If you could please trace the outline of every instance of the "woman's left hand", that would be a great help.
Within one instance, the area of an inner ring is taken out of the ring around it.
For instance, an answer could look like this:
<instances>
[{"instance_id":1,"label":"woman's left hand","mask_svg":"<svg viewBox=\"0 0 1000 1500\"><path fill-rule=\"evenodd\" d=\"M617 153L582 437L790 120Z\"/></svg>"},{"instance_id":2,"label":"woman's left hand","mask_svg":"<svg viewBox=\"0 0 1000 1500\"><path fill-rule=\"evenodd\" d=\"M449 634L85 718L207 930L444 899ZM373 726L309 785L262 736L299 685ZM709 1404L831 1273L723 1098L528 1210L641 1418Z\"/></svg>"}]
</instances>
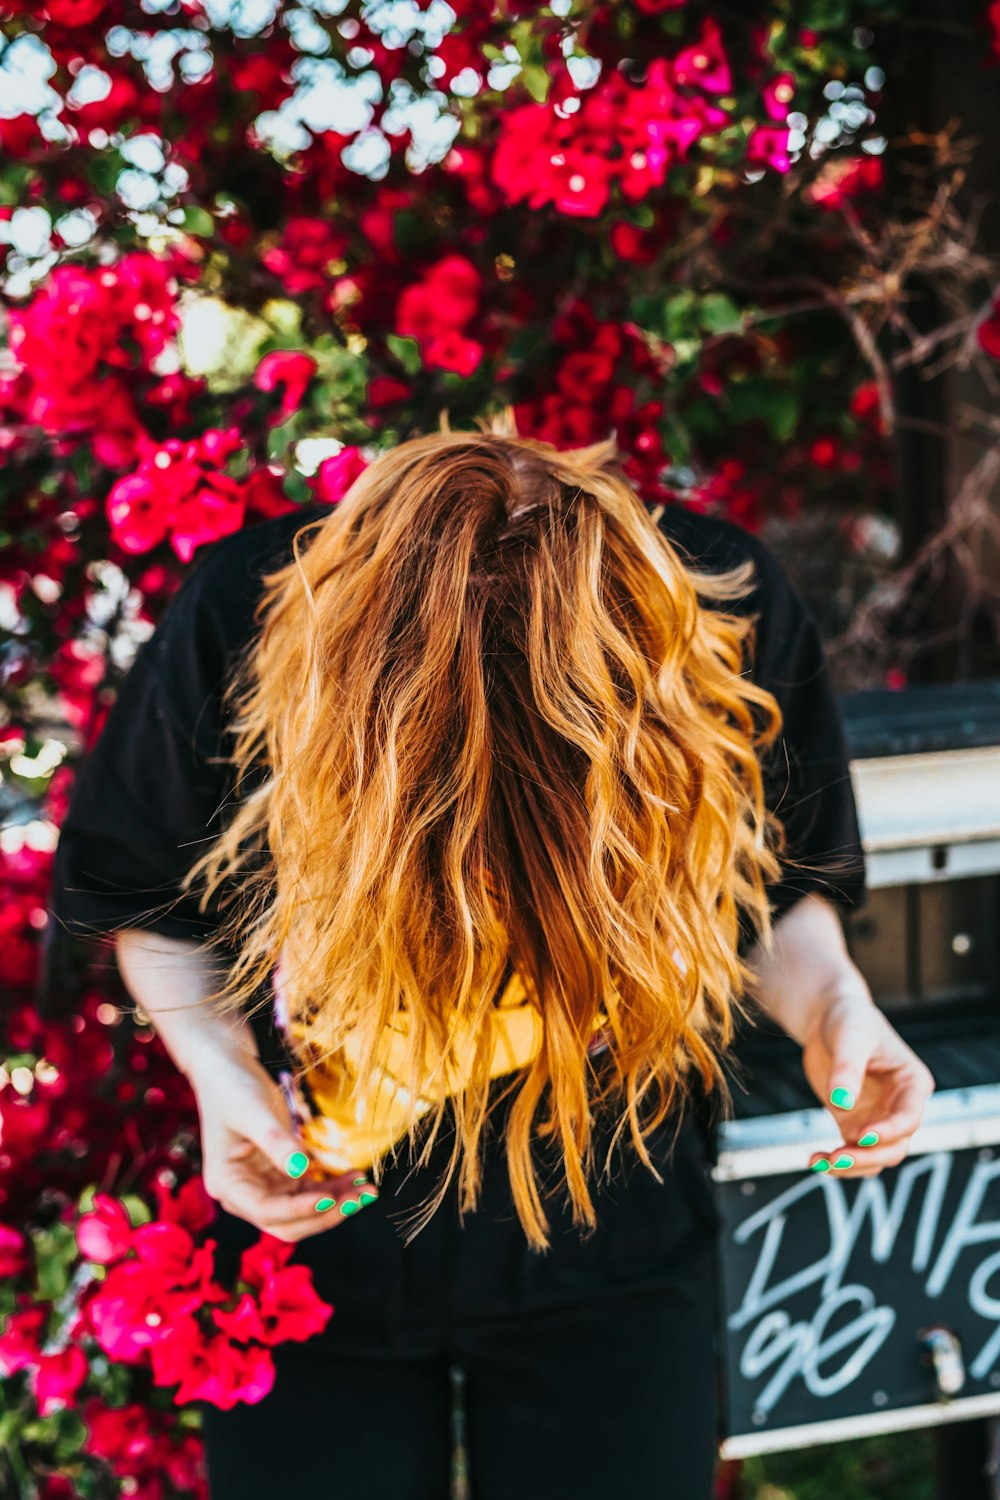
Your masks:
<instances>
[{"instance_id":1,"label":"woman's left hand","mask_svg":"<svg viewBox=\"0 0 1000 1500\"><path fill-rule=\"evenodd\" d=\"M929 1069L896 1032L863 985L846 986L842 996L832 998L819 1015L814 1029L803 1039L802 1062L810 1086L834 1118L845 1142L843 1151L813 1152L808 1165L814 1170L835 1172L838 1176L871 1176L904 1160L936 1083Z\"/></svg>"}]
</instances>

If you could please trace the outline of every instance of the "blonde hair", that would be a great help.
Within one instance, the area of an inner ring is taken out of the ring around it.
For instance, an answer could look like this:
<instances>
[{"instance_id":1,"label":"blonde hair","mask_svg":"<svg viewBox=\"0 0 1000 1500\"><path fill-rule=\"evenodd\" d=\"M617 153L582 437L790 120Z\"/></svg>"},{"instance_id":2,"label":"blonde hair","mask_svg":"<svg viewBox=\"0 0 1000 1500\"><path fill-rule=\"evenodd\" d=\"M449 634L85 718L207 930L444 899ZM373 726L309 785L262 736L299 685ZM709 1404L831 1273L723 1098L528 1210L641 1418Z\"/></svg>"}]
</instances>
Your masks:
<instances>
[{"instance_id":1,"label":"blonde hair","mask_svg":"<svg viewBox=\"0 0 1000 1500\"><path fill-rule=\"evenodd\" d=\"M456 1126L450 1161L426 1214L435 1210L457 1170L460 1214L477 1206L490 1082L489 1006L511 959L543 1021L541 1050L516 1083L505 1143L514 1203L530 1244L545 1248L549 1229L531 1150L533 1131L558 1143L575 1226L596 1226L591 1191L594 1110L618 1103L616 1140L627 1126L641 1160L657 1175L644 1139L688 1093L692 1076L729 1097L720 1061L750 975L737 951L741 912L766 947L772 936L764 883L778 876L783 827L766 806L758 753L782 727L776 699L748 677L745 650L756 620L722 607L747 593L754 565L703 575L684 564L622 472L612 439L570 452L511 433L509 417L474 432L447 430L413 438L377 456L330 513L302 527L288 563L267 574L255 619L263 625L230 688L237 812L186 878L206 880L202 904L230 881L220 939L237 952L212 1003L244 1012L284 951L287 1005L311 1063L335 1055L350 1036L363 1080L385 1028L407 1015L409 1093L416 1094L428 1053L449 1060L456 1019L481 1039L468 1084L452 1101ZM598 1073L586 1048L599 1013L604 1012L612 1066ZM434 1111L416 1160L426 1162L447 1104ZM412 1159L419 1143L415 1116L408 1131Z\"/></svg>"}]
</instances>

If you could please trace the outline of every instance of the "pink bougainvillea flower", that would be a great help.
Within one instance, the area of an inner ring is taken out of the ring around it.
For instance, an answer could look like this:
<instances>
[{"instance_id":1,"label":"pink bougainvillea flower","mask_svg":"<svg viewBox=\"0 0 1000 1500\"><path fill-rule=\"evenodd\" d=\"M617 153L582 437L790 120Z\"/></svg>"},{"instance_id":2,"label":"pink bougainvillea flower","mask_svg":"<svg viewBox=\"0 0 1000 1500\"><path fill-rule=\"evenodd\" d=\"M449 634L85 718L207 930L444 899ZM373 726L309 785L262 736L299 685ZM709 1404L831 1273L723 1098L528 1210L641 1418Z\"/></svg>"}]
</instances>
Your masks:
<instances>
[{"instance_id":1,"label":"pink bougainvillea flower","mask_svg":"<svg viewBox=\"0 0 1000 1500\"><path fill-rule=\"evenodd\" d=\"M279 390L281 395L279 410L279 419L284 420L299 408L306 391L318 368L316 360L311 356L301 351L275 351L264 356L257 365L253 378L254 385L261 391L268 392Z\"/></svg>"},{"instance_id":2,"label":"pink bougainvillea flower","mask_svg":"<svg viewBox=\"0 0 1000 1500\"><path fill-rule=\"evenodd\" d=\"M795 88L794 74L786 72L776 76L762 90L762 101L769 119L779 122L786 120L794 98Z\"/></svg>"},{"instance_id":3,"label":"pink bougainvillea flower","mask_svg":"<svg viewBox=\"0 0 1000 1500\"><path fill-rule=\"evenodd\" d=\"M270 1342L267 1328L262 1320L259 1306L255 1298L248 1293L242 1293L234 1308L213 1307L211 1316L218 1329L231 1340L242 1343L256 1342L262 1344Z\"/></svg>"},{"instance_id":4,"label":"pink bougainvillea flower","mask_svg":"<svg viewBox=\"0 0 1000 1500\"><path fill-rule=\"evenodd\" d=\"M183 1318L174 1322L169 1335L150 1351L154 1382L158 1385L177 1386L174 1398L176 1405L186 1405L196 1401L205 1401L225 1411L241 1402L253 1404L263 1399L274 1386L275 1366L269 1348L258 1344L243 1346L232 1344L224 1334L206 1335L194 1318Z\"/></svg>"},{"instance_id":5,"label":"pink bougainvillea flower","mask_svg":"<svg viewBox=\"0 0 1000 1500\"><path fill-rule=\"evenodd\" d=\"M0 1223L0 1278L8 1278L21 1275L28 1270L32 1262L29 1241L22 1231L13 1226Z\"/></svg>"},{"instance_id":6,"label":"pink bougainvillea flower","mask_svg":"<svg viewBox=\"0 0 1000 1500\"><path fill-rule=\"evenodd\" d=\"M99 1191L94 1194L92 1210L80 1216L75 1227L76 1242L81 1254L88 1260L98 1264L109 1265L122 1258L131 1246L133 1229L128 1213L121 1201L108 1194Z\"/></svg>"},{"instance_id":7,"label":"pink bougainvillea flower","mask_svg":"<svg viewBox=\"0 0 1000 1500\"><path fill-rule=\"evenodd\" d=\"M280 244L265 251L261 257L262 263L278 278L289 295L294 296L324 287L331 278L331 265L342 259L347 243L344 233L334 228L328 220L298 215L286 221Z\"/></svg>"},{"instance_id":8,"label":"pink bougainvillea flower","mask_svg":"<svg viewBox=\"0 0 1000 1500\"><path fill-rule=\"evenodd\" d=\"M712 95L724 95L730 93L732 88L732 76L723 46L721 30L716 22L709 17L703 20L699 39L695 43L679 52L673 62L674 79L681 87L697 87Z\"/></svg>"},{"instance_id":9,"label":"pink bougainvillea flower","mask_svg":"<svg viewBox=\"0 0 1000 1500\"><path fill-rule=\"evenodd\" d=\"M77 1392L83 1384L89 1372L89 1364L85 1353L79 1346L71 1344L61 1351L39 1355L37 1364L29 1370L28 1381L37 1403L39 1416L46 1417L73 1404Z\"/></svg>"},{"instance_id":10,"label":"pink bougainvillea flower","mask_svg":"<svg viewBox=\"0 0 1000 1500\"><path fill-rule=\"evenodd\" d=\"M482 361L483 347L479 342L468 338L455 329L450 329L429 339L424 355L424 363L428 369L438 369L454 372L466 377L471 376Z\"/></svg>"},{"instance_id":11,"label":"pink bougainvillea flower","mask_svg":"<svg viewBox=\"0 0 1000 1500\"><path fill-rule=\"evenodd\" d=\"M46 4L40 8L47 18L59 25L70 27L86 27L99 19L110 7L114 0L47 0Z\"/></svg>"},{"instance_id":12,"label":"pink bougainvillea flower","mask_svg":"<svg viewBox=\"0 0 1000 1500\"><path fill-rule=\"evenodd\" d=\"M276 464L256 466L247 476L242 486L247 516L267 519L290 513L297 508L297 504L286 492L284 487L285 471Z\"/></svg>"},{"instance_id":13,"label":"pink bougainvillea flower","mask_svg":"<svg viewBox=\"0 0 1000 1500\"><path fill-rule=\"evenodd\" d=\"M804 189L804 196L808 202L827 210L834 210L842 207L844 203L866 194L879 193L884 186L884 166L881 158L869 156L834 156L825 162L816 179Z\"/></svg>"},{"instance_id":14,"label":"pink bougainvillea flower","mask_svg":"<svg viewBox=\"0 0 1000 1500\"><path fill-rule=\"evenodd\" d=\"M25 113L0 119L0 147L5 155L13 159L22 158L39 149L44 149L45 141L38 124L37 116Z\"/></svg>"},{"instance_id":15,"label":"pink bougainvillea flower","mask_svg":"<svg viewBox=\"0 0 1000 1500\"><path fill-rule=\"evenodd\" d=\"M785 125L769 124L757 125L751 132L746 143L746 161L750 164L759 164L782 173L787 172L791 165L789 153L789 130Z\"/></svg>"},{"instance_id":16,"label":"pink bougainvillea flower","mask_svg":"<svg viewBox=\"0 0 1000 1500\"><path fill-rule=\"evenodd\" d=\"M319 501L328 504L333 504L341 500L356 480L369 465L358 447L346 446L338 453L322 461L312 481L313 488Z\"/></svg>"},{"instance_id":17,"label":"pink bougainvillea flower","mask_svg":"<svg viewBox=\"0 0 1000 1500\"><path fill-rule=\"evenodd\" d=\"M311 1272L308 1266L287 1264L295 1245L264 1233L257 1242L242 1253L238 1279L248 1284L257 1297L260 1318L268 1343L306 1340L325 1327L335 1309L319 1297L312 1284Z\"/></svg>"},{"instance_id":18,"label":"pink bougainvillea flower","mask_svg":"<svg viewBox=\"0 0 1000 1500\"><path fill-rule=\"evenodd\" d=\"M188 563L198 547L239 529L244 521L246 499L240 482L225 473L223 466L240 448L242 440L235 429L210 429L188 444L174 438L146 453L137 471L118 480L107 495L106 509L115 541L125 552L143 553L167 538L180 560Z\"/></svg>"},{"instance_id":19,"label":"pink bougainvillea flower","mask_svg":"<svg viewBox=\"0 0 1000 1500\"><path fill-rule=\"evenodd\" d=\"M0 1334L0 1375L9 1376L39 1361L41 1351L41 1345L49 1313L47 1305L33 1302L18 1307L5 1318L3 1330Z\"/></svg>"},{"instance_id":20,"label":"pink bougainvillea flower","mask_svg":"<svg viewBox=\"0 0 1000 1500\"><path fill-rule=\"evenodd\" d=\"M976 337L981 348L988 354L994 358L1000 359L1000 295L993 302L991 308L984 319L979 323L976 329Z\"/></svg>"}]
</instances>

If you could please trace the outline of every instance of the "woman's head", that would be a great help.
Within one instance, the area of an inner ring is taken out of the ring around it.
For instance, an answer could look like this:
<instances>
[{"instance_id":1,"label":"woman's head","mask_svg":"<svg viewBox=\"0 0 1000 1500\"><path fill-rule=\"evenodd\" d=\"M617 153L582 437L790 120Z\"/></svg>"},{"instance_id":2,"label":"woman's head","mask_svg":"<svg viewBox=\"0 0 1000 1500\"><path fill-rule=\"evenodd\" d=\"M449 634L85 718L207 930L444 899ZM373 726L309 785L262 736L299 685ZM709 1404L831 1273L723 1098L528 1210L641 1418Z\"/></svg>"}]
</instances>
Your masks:
<instances>
[{"instance_id":1,"label":"woman's head","mask_svg":"<svg viewBox=\"0 0 1000 1500\"><path fill-rule=\"evenodd\" d=\"M428 1055L446 1054L456 1014L484 1039L470 1085L456 1101L455 1169L464 1208L475 1206L489 1079L488 1008L510 958L543 1016L542 1051L516 1088L506 1141L515 1201L529 1239L543 1245L547 1222L530 1150L536 1130L557 1144L576 1221L591 1226L592 1110L614 1105L637 1147L698 1075L707 1088L724 1087L719 1061L747 975L736 951L741 912L766 941L770 931L764 881L776 876L780 827L765 809L757 752L781 727L776 702L745 675L748 619L723 608L750 588L749 573L699 576L688 570L622 474L611 442L568 452L499 429L418 436L378 456L331 512L298 534L294 559L266 577L259 632L233 691L233 763L248 775L225 833L192 870L213 889L235 882L224 938L239 952L223 991L227 1004L247 1004L279 951L287 953L286 1002L314 1061L335 1052L350 1034L363 1076L386 1025L408 1015L409 1083L417 1086ZM599 1011L606 1014L612 1063L598 1074L586 1050Z\"/></svg>"}]
</instances>

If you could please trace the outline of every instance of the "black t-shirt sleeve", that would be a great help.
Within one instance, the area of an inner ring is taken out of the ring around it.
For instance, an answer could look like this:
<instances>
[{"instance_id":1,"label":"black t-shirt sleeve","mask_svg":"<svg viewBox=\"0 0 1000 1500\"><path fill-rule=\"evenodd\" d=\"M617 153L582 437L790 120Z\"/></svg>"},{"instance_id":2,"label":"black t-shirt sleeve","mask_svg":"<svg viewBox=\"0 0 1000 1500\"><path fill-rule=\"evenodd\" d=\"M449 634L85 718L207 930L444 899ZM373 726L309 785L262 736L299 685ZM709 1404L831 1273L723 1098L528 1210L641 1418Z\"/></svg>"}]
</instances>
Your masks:
<instances>
[{"instance_id":1,"label":"black t-shirt sleeve","mask_svg":"<svg viewBox=\"0 0 1000 1500\"><path fill-rule=\"evenodd\" d=\"M761 758L768 806L784 821L787 837L781 877L768 887L775 921L804 895L814 891L845 910L864 906L868 897L865 860L850 769L850 759L839 707L817 623L773 554L758 543L755 549L760 579L756 602L759 612L753 679L773 692L783 713L783 727L775 744Z\"/></svg>"},{"instance_id":2,"label":"black t-shirt sleeve","mask_svg":"<svg viewBox=\"0 0 1000 1500\"><path fill-rule=\"evenodd\" d=\"M151 637L141 646L118 691L99 738L80 765L55 852L49 916L61 932L84 938L135 926L176 937L203 940L218 924L218 911L198 912L197 893L180 894L179 881L222 826L220 821L231 786L223 733L222 694L236 659L218 596L218 573L210 557L186 576Z\"/></svg>"},{"instance_id":3,"label":"black t-shirt sleeve","mask_svg":"<svg viewBox=\"0 0 1000 1500\"><path fill-rule=\"evenodd\" d=\"M780 876L767 887L774 921L804 896L814 891L844 910L864 906L868 898L865 860L850 770L850 759L838 702L816 620L798 593L774 552L758 537L727 520L668 505L660 520L661 527L680 550L681 558L698 572L722 572L751 559L755 575L744 597L724 607L756 618L755 644L746 673L775 696L783 715L783 726L775 743L761 755L766 803L784 822L787 839ZM746 913L741 922L741 951L749 947L754 935Z\"/></svg>"}]
</instances>

